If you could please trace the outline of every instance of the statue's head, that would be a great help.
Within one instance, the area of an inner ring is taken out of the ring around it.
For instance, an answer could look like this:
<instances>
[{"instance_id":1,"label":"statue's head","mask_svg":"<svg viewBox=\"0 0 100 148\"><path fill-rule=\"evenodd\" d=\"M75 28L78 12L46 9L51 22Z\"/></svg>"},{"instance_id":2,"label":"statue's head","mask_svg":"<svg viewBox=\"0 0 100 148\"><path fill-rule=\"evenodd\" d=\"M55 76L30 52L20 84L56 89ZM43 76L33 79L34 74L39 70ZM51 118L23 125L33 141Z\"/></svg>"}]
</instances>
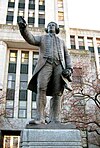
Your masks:
<instances>
[{"instance_id":1,"label":"statue's head","mask_svg":"<svg viewBox=\"0 0 100 148\"><path fill-rule=\"evenodd\" d=\"M54 33L58 34L60 32L59 25L58 27L57 23L53 22L49 22L51 23L48 23L46 30L45 28L46 33Z\"/></svg>"}]
</instances>

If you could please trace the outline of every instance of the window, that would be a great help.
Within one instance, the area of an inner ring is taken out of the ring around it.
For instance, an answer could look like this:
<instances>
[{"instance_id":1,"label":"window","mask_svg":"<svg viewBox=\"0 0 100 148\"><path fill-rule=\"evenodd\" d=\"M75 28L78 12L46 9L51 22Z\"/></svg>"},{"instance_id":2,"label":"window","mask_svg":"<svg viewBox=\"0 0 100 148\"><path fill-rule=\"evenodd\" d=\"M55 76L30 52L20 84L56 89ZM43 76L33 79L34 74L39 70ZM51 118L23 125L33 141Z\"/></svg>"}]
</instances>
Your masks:
<instances>
[{"instance_id":1,"label":"window","mask_svg":"<svg viewBox=\"0 0 100 148\"><path fill-rule=\"evenodd\" d=\"M35 18L35 16L34 11L29 11L28 16L28 25L30 25L34 26Z\"/></svg>"},{"instance_id":2,"label":"window","mask_svg":"<svg viewBox=\"0 0 100 148\"><path fill-rule=\"evenodd\" d=\"M7 89L6 100L14 100L15 93L15 89L8 89L10 88Z\"/></svg>"},{"instance_id":3,"label":"window","mask_svg":"<svg viewBox=\"0 0 100 148\"><path fill-rule=\"evenodd\" d=\"M15 51L11 51L10 54L9 63L9 67L8 72L11 73L16 73L16 66L17 56L17 52Z\"/></svg>"},{"instance_id":4,"label":"window","mask_svg":"<svg viewBox=\"0 0 100 148\"><path fill-rule=\"evenodd\" d=\"M63 8L63 0L58 0L58 8Z\"/></svg>"},{"instance_id":5,"label":"window","mask_svg":"<svg viewBox=\"0 0 100 148\"><path fill-rule=\"evenodd\" d=\"M29 0L29 9L35 10L35 0Z\"/></svg>"},{"instance_id":6,"label":"window","mask_svg":"<svg viewBox=\"0 0 100 148\"><path fill-rule=\"evenodd\" d=\"M84 42L84 37L78 37L79 49L83 49L81 50L85 49Z\"/></svg>"},{"instance_id":7,"label":"window","mask_svg":"<svg viewBox=\"0 0 100 148\"><path fill-rule=\"evenodd\" d=\"M82 83L82 68L80 68L74 67L73 70L73 86L74 84L77 85L81 85Z\"/></svg>"},{"instance_id":8,"label":"window","mask_svg":"<svg viewBox=\"0 0 100 148\"><path fill-rule=\"evenodd\" d=\"M26 118L27 114L27 91L28 77L28 66L29 56L29 52L25 51L24 50L21 54L21 62L20 77L20 83L19 98L19 118Z\"/></svg>"},{"instance_id":9,"label":"window","mask_svg":"<svg viewBox=\"0 0 100 148\"><path fill-rule=\"evenodd\" d=\"M25 8L25 0L19 0L18 8L23 9Z\"/></svg>"},{"instance_id":10,"label":"window","mask_svg":"<svg viewBox=\"0 0 100 148\"><path fill-rule=\"evenodd\" d=\"M15 7L15 2L8 2L8 7L13 8Z\"/></svg>"},{"instance_id":11,"label":"window","mask_svg":"<svg viewBox=\"0 0 100 148\"><path fill-rule=\"evenodd\" d=\"M7 100L6 103L6 117L12 118L14 113L14 101L12 100Z\"/></svg>"},{"instance_id":12,"label":"window","mask_svg":"<svg viewBox=\"0 0 100 148\"><path fill-rule=\"evenodd\" d=\"M39 23L39 27L44 27L45 21L45 19L44 18L40 18L38 19ZM40 14L39 16L41 17Z\"/></svg>"},{"instance_id":13,"label":"window","mask_svg":"<svg viewBox=\"0 0 100 148\"><path fill-rule=\"evenodd\" d=\"M13 23L14 10L15 4L15 0L9 0L8 3L8 10L6 18L6 23L10 25Z\"/></svg>"},{"instance_id":14,"label":"window","mask_svg":"<svg viewBox=\"0 0 100 148\"><path fill-rule=\"evenodd\" d=\"M87 38L89 51L91 51L93 54L94 50L93 43L93 38L88 38L90 37Z\"/></svg>"},{"instance_id":15,"label":"window","mask_svg":"<svg viewBox=\"0 0 100 148\"><path fill-rule=\"evenodd\" d=\"M14 11L8 11L6 19L7 25L8 23L12 24L13 23L13 19Z\"/></svg>"},{"instance_id":16,"label":"window","mask_svg":"<svg viewBox=\"0 0 100 148\"><path fill-rule=\"evenodd\" d=\"M29 51L21 51L20 57L21 61L20 60L20 65L17 66L20 68L20 73L17 74L16 72L17 64L17 51L15 50L10 50L9 55L8 73L7 83L6 100L6 117L13 118L14 116L14 110L16 110L17 109L13 107L16 106L18 107L18 117L21 118L26 118L27 116L27 105L28 95L27 91L28 91L27 87L28 83L28 79L29 59ZM36 94L34 93L32 93L31 98L31 108L32 116L33 118L35 114L33 110L36 109ZM31 66L33 72L35 66L36 66L38 58L38 51L37 53L36 51L32 53L32 64ZM14 97L16 97L15 92L19 88L18 94L16 93L18 95L17 98ZM17 75L19 80L18 82L17 80L17 84L16 86L16 81ZM15 100L16 99L18 99L18 105ZM19 62L18 63L19 65Z\"/></svg>"},{"instance_id":17,"label":"window","mask_svg":"<svg viewBox=\"0 0 100 148\"><path fill-rule=\"evenodd\" d=\"M20 138L20 136L8 135L4 135L3 144L3 148L19 148Z\"/></svg>"},{"instance_id":18,"label":"window","mask_svg":"<svg viewBox=\"0 0 100 148\"><path fill-rule=\"evenodd\" d=\"M15 89L15 84L16 74L14 73L8 73L8 89Z\"/></svg>"},{"instance_id":19,"label":"window","mask_svg":"<svg viewBox=\"0 0 100 148\"><path fill-rule=\"evenodd\" d=\"M18 10L17 22L18 21L20 20L20 16L24 17L24 10Z\"/></svg>"},{"instance_id":20,"label":"window","mask_svg":"<svg viewBox=\"0 0 100 148\"><path fill-rule=\"evenodd\" d=\"M32 119L34 116L34 110L36 107L36 93L32 92ZM37 63L38 57L38 53L33 52L33 71Z\"/></svg>"},{"instance_id":21,"label":"window","mask_svg":"<svg viewBox=\"0 0 100 148\"><path fill-rule=\"evenodd\" d=\"M8 75L8 81L7 86L6 101L6 116L9 117L13 117L14 103L15 91L15 87L16 73L16 69L17 55L17 51L12 51L11 49L9 56L9 60Z\"/></svg>"},{"instance_id":22,"label":"window","mask_svg":"<svg viewBox=\"0 0 100 148\"><path fill-rule=\"evenodd\" d=\"M45 5L39 5L39 10L44 11L45 11Z\"/></svg>"},{"instance_id":23,"label":"window","mask_svg":"<svg viewBox=\"0 0 100 148\"><path fill-rule=\"evenodd\" d=\"M39 0L39 5L45 5L45 0Z\"/></svg>"},{"instance_id":24,"label":"window","mask_svg":"<svg viewBox=\"0 0 100 148\"><path fill-rule=\"evenodd\" d=\"M34 11L29 11L29 17L34 17Z\"/></svg>"},{"instance_id":25,"label":"window","mask_svg":"<svg viewBox=\"0 0 100 148\"><path fill-rule=\"evenodd\" d=\"M45 1L43 0L39 0L39 14L38 19L39 27L44 27L45 21Z\"/></svg>"},{"instance_id":26,"label":"window","mask_svg":"<svg viewBox=\"0 0 100 148\"><path fill-rule=\"evenodd\" d=\"M58 20L60 21L64 21L64 13L59 11L58 12Z\"/></svg>"},{"instance_id":27,"label":"window","mask_svg":"<svg viewBox=\"0 0 100 148\"><path fill-rule=\"evenodd\" d=\"M100 39L98 38L95 40L97 41L97 45L98 53L100 53Z\"/></svg>"},{"instance_id":28,"label":"window","mask_svg":"<svg viewBox=\"0 0 100 148\"><path fill-rule=\"evenodd\" d=\"M29 0L29 4L35 4L35 0Z\"/></svg>"},{"instance_id":29,"label":"window","mask_svg":"<svg viewBox=\"0 0 100 148\"><path fill-rule=\"evenodd\" d=\"M24 16L24 11L23 10L19 10L18 12L18 16Z\"/></svg>"},{"instance_id":30,"label":"window","mask_svg":"<svg viewBox=\"0 0 100 148\"><path fill-rule=\"evenodd\" d=\"M35 67L36 66L39 54L34 52L33 55L33 71Z\"/></svg>"},{"instance_id":31,"label":"window","mask_svg":"<svg viewBox=\"0 0 100 148\"><path fill-rule=\"evenodd\" d=\"M76 49L75 40L75 36L73 36L71 35L70 37L71 49Z\"/></svg>"},{"instance_id":32,"label":"window","mask_svg":"<svg viewBox=\"0 0 100 148\"><path fill-rule=\"evenodd\" d=\"M32 114L32 118L34 118L34 109L36 109L36 93L32 92L32 109L31 112L32 110L31 116Z\"/></svg>"},{"instance_id":33,"label":"window","mask_svg":"<svg viewBox=\"0 0 100 148\"><path fill-rule=\"evenodd\" d=\"M40 11L39 14L39 18L38 19L40 28L41 27L43 27L45 23L45 13L42 11Z\"/></svg>"},{"instance_id":34,"label":"window","mask_svg":"<svg viewBox=\"0 0 100 148\"><path fill-rule=\"evenodd\" d=\"M23 74L28 74L28 62L29 58L28 60L29 56L28 58L28 52L22 52L21 63L21 71L19 71Z\"/></svg>"},{"instance_id":35,"label":"window","mask_svg":"<svg viewBox=\"0 0 100 148\"><path fill-rule=\"evenodd\" d=\"M9 0L9 2L15 2L15 0Z\"/></svg>"},{"instance_id":36,"label":"window","mask_svg":"<svg viewBox=\"0 0 100 148\"><path fill-rule=\"evenodd\" d=\"M64 30L64 25L59 25L60 30Z\"/></svg>"}]
</instances>

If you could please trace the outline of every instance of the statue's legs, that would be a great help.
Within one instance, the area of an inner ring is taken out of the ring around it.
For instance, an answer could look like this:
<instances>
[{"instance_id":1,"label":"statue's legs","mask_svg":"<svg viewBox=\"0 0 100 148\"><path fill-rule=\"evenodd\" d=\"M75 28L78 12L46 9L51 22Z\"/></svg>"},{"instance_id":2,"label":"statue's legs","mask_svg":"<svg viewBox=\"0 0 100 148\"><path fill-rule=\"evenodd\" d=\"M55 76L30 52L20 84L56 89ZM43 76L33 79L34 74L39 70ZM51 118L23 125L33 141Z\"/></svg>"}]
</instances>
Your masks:
<instances>
[{"instance_id":1,"label":"statue's legs","mask_svg":"<svg viewBox=\"0 0 100 148\"><path fill-rule=\"evenodd\" d=\"M61 99L63 87L62 89L62 83L61 85L62 81L61 78L62 68L60 64L54 66L53 75L53 96L50 102L50 118L51 122L61 122Z\"/></svg>"},{"instance_id":2,"label":"statue's legs","mask_svg":"<svg viewBox=\"0 0 100 148\"><path fill-rule=\"evenodd\" d=\"M59 122L61 122L61 96L55 95L57 96L53 96L53 97L50 101L50 121L52 122L56 122L54 123Z\"/></svg>"},{"instance_id":3,"label":"statue's legs","mask_svg":"<svg viewBox=\"0 0 100 148\"><path fill-rule=\"evenodd\" d=\"M45 113L46 99L46 91L44 90L40 90L42 89L38 90L36 101L37 105L38 121L39 119L41 123L45 123Z\"/></svg>"},{"instance_id":4,"label":"statue's legs","mask_svg":"<svg viewBox=\"0 0 100 148\"><path fill-rule=\"evenodd\" d=\"M50 80L50 78L52 74L52 70L53 68L51 64L47 63L45 65L40 71L38 75L37 82L37 96L36 100L37 106L38 120L34 120L30 121L30 124L39 124L43 123L44 125L45 121L45 114L46 100L46 92L48 83Z\"/></svg>"}]
</instances>

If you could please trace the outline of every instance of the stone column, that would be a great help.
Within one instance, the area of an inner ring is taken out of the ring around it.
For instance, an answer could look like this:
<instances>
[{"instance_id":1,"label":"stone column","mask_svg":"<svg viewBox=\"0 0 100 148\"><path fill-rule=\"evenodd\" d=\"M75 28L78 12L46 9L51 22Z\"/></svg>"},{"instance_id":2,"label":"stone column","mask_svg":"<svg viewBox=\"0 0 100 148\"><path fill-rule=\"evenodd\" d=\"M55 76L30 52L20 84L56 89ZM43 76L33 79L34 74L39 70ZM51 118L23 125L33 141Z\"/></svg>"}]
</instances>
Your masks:
<instances>
[{"instance_id":1,"label":"stone column","mask_svg":"<svg viewBox=\"0 0 100 148\"><path fill-rule=\"evenodd\" d=\"M19 0L16 0L15 2L14 15L13 25L16 25L17 23L17 18L18 10L18 6Z\"/></svg>"},{"instance_id":2,"label":"stone column","mask_svg":"<svg viewBox=\"0 0 100 148\"><path fill-rule=\"evenodd\" d=\"M87 40L87 36L84 36L84 38L85 50L88 50L88 45Z\"/></svg>"},{"instance_id":3,"label":"stone column","mask_svg":"<svg viewBox=\"0 0 100 148\"><path fill-rule=\"evenodd\" d=\"M68 14L68 4L67 0L63 0L64 14L64 22L66 33L66 38L67 48L70 49L71 49L70 40L70 32L69 27Z\"/></svg>"},{"instance_id":4,"label":"stone column","mask_svg":"<svg viewBox=\"0 0 100 148\"><path fill-rule=\"evenodd\" d=\"M25 12L24 17L26 21L27 24L28 21L28 8L29 0L25 0Z\"/></svg>"},{"instance_id":5,"label":"stone column","mask_svg":"<svg viewBox=\"0 0 100 148\"><path fill-rule=\"evenodd\" d=\"M55 0L54 3L54 11L56 11L52 13L54 13L54 20L57 24L58 22L58 0Z\"/></svg>"},{"instance_id":6,"label":"stone column","mask_svg":"<svg viewBox=\"0 0 100 148\"><path fill-rule=\"evenodd\" d=\"M96 63L97 73L99 79L100 72L99 63L99 56L97 46L96 37L93 37L94 50L95 59Z\"/></svg>"},{"instance_id":7,"label":"stone column","mask_svg":"<svg viewBox=\"0 0 100 148\"><path fill-rule=\"evenodd\" d=\"M18 109L19 95L19 90L20 76L20 72L21 58L21 52L22 51L18 50L18 55L17 53L18 57L17 55L17 61L16 74L16 80L15 91L15 95L14 108L14 118L18 118Z\"/></svg>"},{"instance_id":8,"label":"stone column","mask_svg":"<svg viewBox=\"0 0 100 148\"><path fill-rule=\"evenodd\" d=\"M7 44L5 42L1 41L0 42L0 88L2 91L4 84L5 74L6 66L7 60L6 62L7 52Z\"/></svg>"},{"instance_id":9,"label":"stone column","mask_svg":"<svg viewBox=\"0 0 100 148\"><path fill-rule=\"evenodd\" d=\"M39 0L35 0L35 22L34 26L37 27L38 27L38 17L39 9L38 11L39 7Z\"/></svg>"},{"instance_id":10,"label":"stone column","mask_svg":"<svg viewBox=\"0 0 100 148\"><path fill-rule=\"evenodd\" d=\"M78 37L79 36L75 35L75 41L76 49L79 49Z\"/></svg>"},{"instance_id":11,"label":"stone column","mask_svg":"<svg viewBox=\"0 0 100 148\"><path fill-rule=\"evenodd\" d=\"M27 104L27 118L30 119L31 119L31 109L32 97L32 93L29 89L28 91L28 95ZM32 66L33 62L32 64L33 58L32 54L33 56L33 51L29 51L29 63L28 76L28 84L29 82L32 77Z\"/></svg>"},{"instance_id":12,"label":"stone column","mask_svg":"<svg viewBox=\"0 0 100 148\"><path fill-rule=\"evenodd\" d=\"M69 29L68 14L68 5L67 0L63 0L63 4L64 14L64 21L65 29Z\"/></svg>"},{"instance_id":13,"label":"stone column","mask_svg":"<svg viewBox=\"0 0 100 148\"><path fill-rule=\"evenodd\" d=\"M51 21L55 21L55 12L56 12L58 11L53 8L55 8L54 4L55 4L54 0L45 0L45 13L46 11L45 16L45 26L47 26L47 24Z\"/></svg>"},{"instance_id":14,"label":"stone column","mask_svg":"<svg viewBox=\"0 0 100 148\"><path fill-rule=\"evenodd\" d=\"M0 0L0 24L6 24L6 19L8 6L8 0Z\"/></svg>"}]
</instances>

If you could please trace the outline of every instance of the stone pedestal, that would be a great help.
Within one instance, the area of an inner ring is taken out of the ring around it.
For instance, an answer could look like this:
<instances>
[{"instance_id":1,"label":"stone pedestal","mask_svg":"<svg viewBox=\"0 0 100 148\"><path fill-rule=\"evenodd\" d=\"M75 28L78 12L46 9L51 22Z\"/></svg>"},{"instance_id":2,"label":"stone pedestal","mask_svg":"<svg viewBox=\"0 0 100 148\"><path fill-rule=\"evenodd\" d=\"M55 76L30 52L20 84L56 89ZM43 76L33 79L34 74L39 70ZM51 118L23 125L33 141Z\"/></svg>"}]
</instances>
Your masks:
<instances>
[{"instance_id":1,"label":"stone pedestal","mask_svg":"<svg viewBox=\"0 0 100 148\"><path fill-rule=\"evenodd\" d=\"M54 128L56 129L47 128L49 129L41 128L43 129L36 128L38 129L34 128L35 129L29 128L31 129L24 129L21 134L21 137L20 148L82 148L81 138L80 133L80 131L76 129L66 129L64 128L60 129Z\"/></svg>"}]
</instances>

